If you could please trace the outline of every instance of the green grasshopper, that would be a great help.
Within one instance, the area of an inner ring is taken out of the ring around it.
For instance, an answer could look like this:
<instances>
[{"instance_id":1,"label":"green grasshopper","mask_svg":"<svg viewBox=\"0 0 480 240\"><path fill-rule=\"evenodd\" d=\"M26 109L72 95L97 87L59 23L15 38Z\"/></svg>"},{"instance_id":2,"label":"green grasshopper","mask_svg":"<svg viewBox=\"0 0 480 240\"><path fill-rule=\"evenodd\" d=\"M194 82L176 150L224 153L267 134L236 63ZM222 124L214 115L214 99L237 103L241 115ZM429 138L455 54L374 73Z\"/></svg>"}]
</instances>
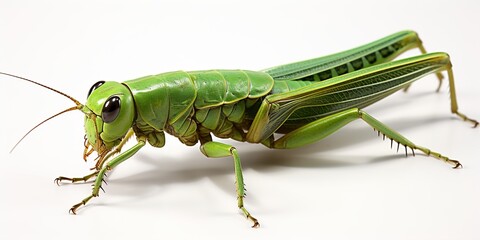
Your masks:
<instances>
[{"instance_id":1,"label":"green grasshopper","mask_svg":"<svg viewBox=\"0 0 480 240\"><path fill-rule=\"evenodd\" d=\"M192 146L200 142L200 150L206 157L233 157L238 208L253 222L253 227L258 227L259 223L244 206L245 190L240 157L235 147L212 140L212 134L219 138L230 138L241 142L260 143L269 148L288 149L300 147L321 140L356 119L362 119L385 137L398 143L397 148L401 145L412 150L416 150L450 164L455 168L461 167L461 163L422 146L417 145L374 118L362 109L402 89L407 89L415 80L434 72L439 80L438 91L444 78L440 71L447 71L450 88L451 112L477 127L479 123L458 111L452 66L446 53L427 53L416 33L412 31L402 31L356 48L327 56L279 66L260 71L233 70L179 71L143 77L121 83L112 81L99 81L90 88L86 104L82 104L68 95L52 88L25 78L3 73L47 88L71 99L76 105L45 120L37 125L24 136L46 121L68 111L79 110L85 114L85 147L83 156L84 160L95 151L98 155L92 174L77 178L57 177L54 182L70 181L74 183L94 179L93 190L91 194L69 210L75 215L78 208L99 195L106 173L134 155L147 144L160 148L165 144L165 132L174 136L187 146ZM423 55L396 61L391 61L401 53L417 47ZM134 146L122 152L122 147L134 134L137 141Z\"/></svg>"}]
</instances>

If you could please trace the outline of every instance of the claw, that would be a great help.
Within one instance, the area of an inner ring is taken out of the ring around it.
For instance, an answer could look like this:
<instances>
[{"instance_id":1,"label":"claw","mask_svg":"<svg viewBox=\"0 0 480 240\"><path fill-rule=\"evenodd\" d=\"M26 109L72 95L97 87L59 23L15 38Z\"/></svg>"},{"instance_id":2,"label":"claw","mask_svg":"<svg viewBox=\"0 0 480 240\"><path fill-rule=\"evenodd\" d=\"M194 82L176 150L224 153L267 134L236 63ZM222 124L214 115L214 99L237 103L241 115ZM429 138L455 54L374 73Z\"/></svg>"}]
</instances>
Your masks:
<instances>
[{"instance_id":1,"label":"claw","mask_svg":"<svg viewBox=\"0 0 480 240\"><path fill-rule=\"evenodd\" d=\"M73 179L64 177L59 176L61 177L58 177L54 179L54 183L58 185L59 187L60 185L60 183L64 180L68 180L72 182L73 183L74 183Z\"/></svg>"},{"instance_id":2,"label":"claw","mask_svg":"<svg viewBox=\"0 0 480 240\"><path fill-rule=\"evenodd\" d=\"M72 207L69 211L70 214L75 215L76 215L76 213L74 209Z\"/></svg>"},{"instance_id":3,"label":"claw","mask_svg":"<svg viewBox=\"0 0 480 240\"><path fill-rule=\"evenodd\" d=\"M259 222L256 220L258 219L256 219L251 216L247 217L252 221L253 221L252 229L253 228L259 228L260 226Z\"/></svg>"},{"instance_id":4,"label":"claw","mask_svg":"<svg viewBox=\"0 0 480 240\"><path fill-rule=\"evenodd\" d=\"M80 206L85 205L86 205L87 202L95 196L91 195L89 196L81 201L81 202L74 205L70 208L69 213L73 214L74 215L78 214L76 212L76 211Z\"/></svg>"},{"instance_id":5,"label":"claw","mask_svg":"<svg viewBox=\"0 0 480 240\"><path fill-rule=\"evenodd\" d=\"M85 205L86 203L87 202L83 201L80 203L76 204L73 206L72 207L69 211L71 214L76 215L77 215L76 211L81 205Z\"/></svg>"},{"instance_id":6,"label":"claw","mask_svg":"<svg viewBox=\"0 0 480 240\"><path fill-rule=\"evenodd\" d=\"M450 164L451 163L456 165L452 167L454 169L463 168L463 165L458 161L454 160L450 160Z\"/></svg>"}]
</instances>

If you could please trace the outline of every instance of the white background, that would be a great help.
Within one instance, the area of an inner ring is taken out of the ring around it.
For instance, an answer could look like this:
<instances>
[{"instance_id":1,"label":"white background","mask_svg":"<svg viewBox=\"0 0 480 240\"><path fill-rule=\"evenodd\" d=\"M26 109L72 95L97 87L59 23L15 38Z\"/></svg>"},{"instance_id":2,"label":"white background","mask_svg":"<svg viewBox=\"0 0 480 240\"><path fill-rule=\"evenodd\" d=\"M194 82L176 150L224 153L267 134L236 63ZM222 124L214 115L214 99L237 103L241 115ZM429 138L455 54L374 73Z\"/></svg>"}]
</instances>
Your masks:
<instances>
[{"instance_id":1,"label":"white background","mask_svg":"<svg viewBox=\"0 0 480 240\"><path fill-rule=\"evenodd\" d=\"M279 151L228 141L240 150L248 192L245 205L261 223L261 228L253 229L236 208L232 159L207 159L194 147L186 147L170 136L164 149L145 148L111 174L104 194L79 210L77 216L68 215L68 209L90 193L90 184L55 186L52 180L58 176L84 176L94 162L83 162L83 115L79 112L66 114L45 124L29 136L11 155L7 152L27 130L45 118L73 104L66 99L47 90L1 75L0 239L283 239L480 239L480 162L478 154L480 131L450 115L447 83L436 95L436 79L431 75L414 84L408 94L400 92L366 110L371 114L419 144L427 146L462 162L465 169L454 170L440 161L420 155L406 158L389 148L389 142L382 142L364 122L357 121L321 142L297 150ZM255 70L332 53L360 45L404 29L414 29L420 34L428 51L448 51L453 61L460 110L476 119L480 118L479 102L480 6L478 1L268 1L134 1L127 3L116 1L2 1L0 5L0 71L21 75L65 91L83 102L91 85L99 80L125 80L166 71L226 68ZM401 57L418 54L416 49Z\"/></svg>"}]
</instances>

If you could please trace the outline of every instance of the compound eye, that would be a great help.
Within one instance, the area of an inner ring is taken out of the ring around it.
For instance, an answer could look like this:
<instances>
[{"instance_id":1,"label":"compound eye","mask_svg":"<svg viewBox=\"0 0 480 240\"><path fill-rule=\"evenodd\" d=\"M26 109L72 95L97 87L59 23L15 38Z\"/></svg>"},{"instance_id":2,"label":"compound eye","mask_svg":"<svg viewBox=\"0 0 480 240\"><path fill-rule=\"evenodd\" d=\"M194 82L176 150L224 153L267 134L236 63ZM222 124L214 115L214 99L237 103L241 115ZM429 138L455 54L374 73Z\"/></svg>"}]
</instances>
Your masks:
<instances>
[{"instance_id":1,"label":"compound eye","mask_svg":"<svg viewBox=\"0 0 480 240\"><path fill-rule=\"evenodd\" d=\"M102 118L103 122L108 123L113 122L118 116L120 112L120 98L117 96L112 96L106 101L102 110Z\"/></svg>"},{"instance_id":2,"label":"compound eye","mask_svg":"<svg viewBox=\"0 0 480 240\"><path fill-rule=\"evenodd\" d=\"M88 98L93 91L98 88L106 82L104 81L99 81L95 83L90 89L88 93L87 98Z\"/></svg>"}]
</instances>

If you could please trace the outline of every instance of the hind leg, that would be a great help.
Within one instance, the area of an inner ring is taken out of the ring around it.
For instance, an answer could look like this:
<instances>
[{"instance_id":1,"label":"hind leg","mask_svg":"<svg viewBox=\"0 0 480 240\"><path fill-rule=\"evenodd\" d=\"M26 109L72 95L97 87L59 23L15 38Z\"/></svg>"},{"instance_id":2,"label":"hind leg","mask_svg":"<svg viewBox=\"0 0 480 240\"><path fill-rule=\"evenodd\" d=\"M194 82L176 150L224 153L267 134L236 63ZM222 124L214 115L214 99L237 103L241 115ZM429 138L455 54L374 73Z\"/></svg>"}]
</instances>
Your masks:
<instances>
[{"instance_id":1,"label":"hind leg","mask_svg":"<svg viewBox=\"0 0 480 240\"><path fill-rule=\"evenodd\" d=\"M398 143L398 146L403 145L407 155L407 148L411 148L413 155L415 150L421 151L427 155L443 161L453 166L453 168L458 168L462 166L458 161L449 158L437 152L435 152L425 147L415 144L403 136L371 116L367 113L357 108L352 108L317 120L301 127L291 132L270 143L272 144L263 143L270 147L277 149L288 149L300 147L320 140L328 136L354 120L361 119L371 126L380 133L394 141Z\"/></svg>"}]
</instances>

